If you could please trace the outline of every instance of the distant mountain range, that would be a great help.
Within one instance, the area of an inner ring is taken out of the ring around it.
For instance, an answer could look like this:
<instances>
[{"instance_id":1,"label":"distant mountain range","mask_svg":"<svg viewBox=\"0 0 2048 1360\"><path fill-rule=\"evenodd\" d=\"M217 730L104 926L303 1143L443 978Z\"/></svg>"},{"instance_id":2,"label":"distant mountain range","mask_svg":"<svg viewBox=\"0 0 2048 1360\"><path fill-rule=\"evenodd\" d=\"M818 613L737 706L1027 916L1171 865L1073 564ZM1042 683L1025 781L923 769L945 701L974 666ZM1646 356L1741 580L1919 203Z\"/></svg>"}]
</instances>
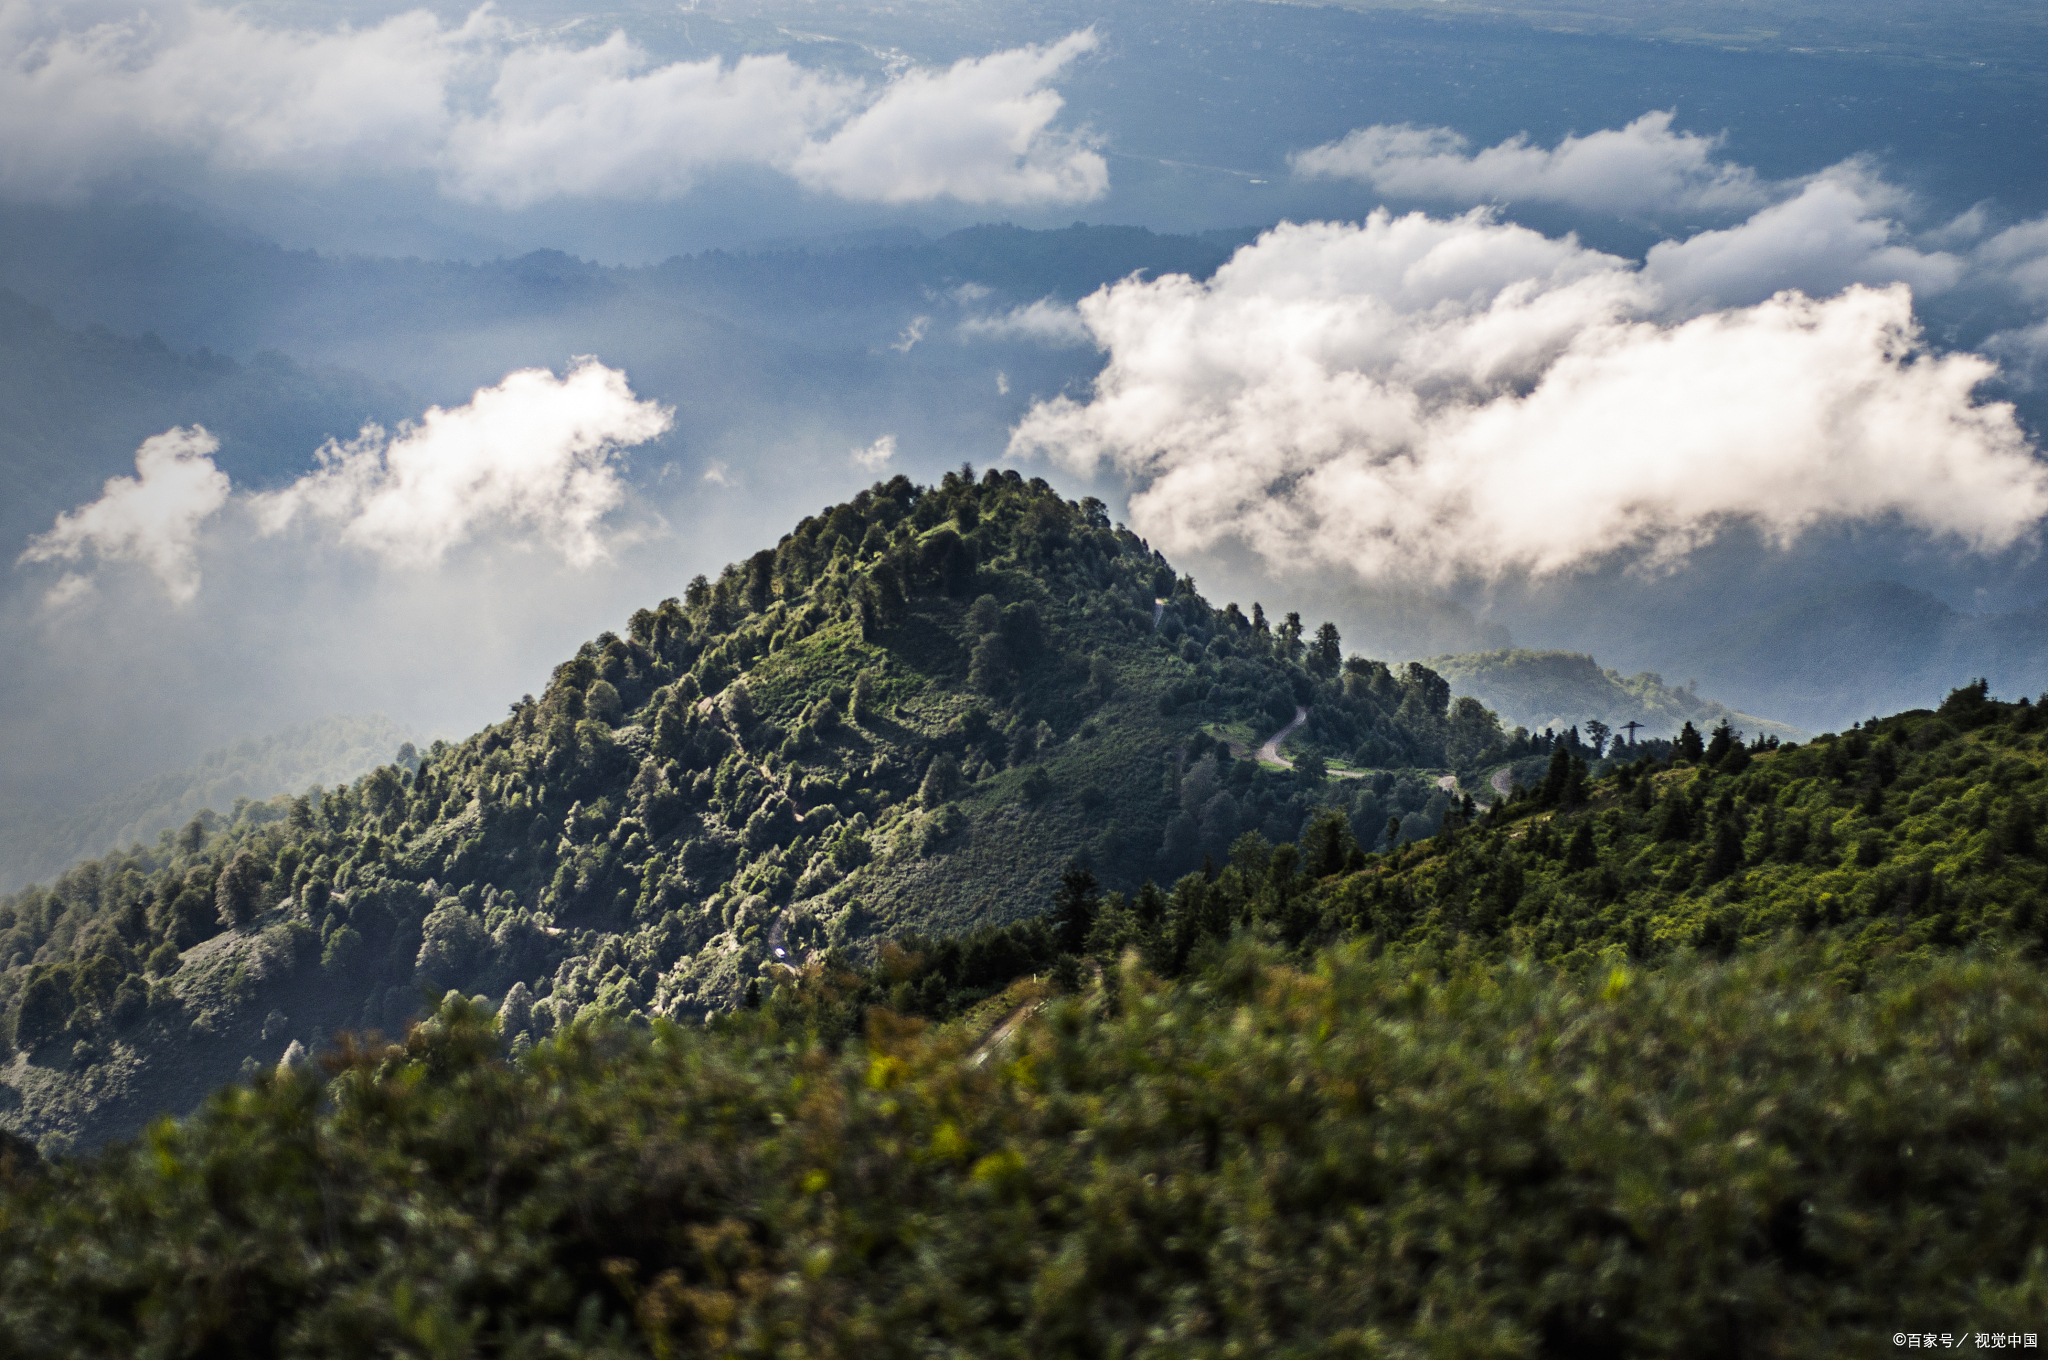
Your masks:
<instances>
[{"instance_id":1,"label":"distant mountain range","mask_svg":"<svg viewBox=\"0 0 2048 1360\"><path fill-rule=\"evenodd\" d=\"M241 803L306 792L309 786L343 784L393 759L413 734L383 714L364 716L334 715L208 752L187 768L160 774L77 808L44 804L20 807L0 828L0 892L58 873L79 860L135 844L154 845L161 833L209 812L230 821Z\"/></svg>"},{"instance_id":2,"label":"distant mountain range","mask_svg":"<svg viewBox=\"0 0 2048 1360\"><path fill-rule=\"evenodd\" d=\"M1631 720L1643 724L1639 738L1670 737L1688 720L1702 731L1724 720L1749 735L1774 735L1783 740L1802 740L1809 734L1794 726L1741 712L1687 688L1668 685L1660 674L1647 671L1624 677L1615 669L1601 667L1591 655L1559 651L1504 649L1432 658L1424 664L1446 677L1456 695L1470 695L1498 713L1504 722L1537 731L1549 728L1563 730L1595 719L1617 729Z\"/></svg>"},{"instance_id":3,"label":"distant mountain range","mask_svg":"<svg viewBox=\"0 0 2048 1360\"><path fill-rule=\"evenodd\" d=\"M0 425L0 542L10 560L28 534L48 529L55 514L95 497L107 476L133 473L136 447L146 438L175 426L202 424L222 440L219 463L244 481L301 471L327 437L351 437L365 421L392 422L419 414L419 401L398 386L339 369L305 367L278 353L262 353L244 363L209 350L177 352L152 333L123 337L98 326L73 327L14 292L0 287L0 406L8 415Z\"/></svg>"},{"instance_id":4,"label":"distant mountain range","mask_svg":"<svg viewBox=\"0 0 2048 1360\"><path fill-rule=\"evenodd\" d=\"M1876 714L1935 706L1948 691L1982 676L2004 698L2039 697L2048 687L2048 603L1996 615L1963 613L1929 594L1892 581L1877 580L1818 592L1711 630L1671 659L1671 672L1697 678L1701 687L1812 730L1839 729Z\"/></svg>"}]
</instances>

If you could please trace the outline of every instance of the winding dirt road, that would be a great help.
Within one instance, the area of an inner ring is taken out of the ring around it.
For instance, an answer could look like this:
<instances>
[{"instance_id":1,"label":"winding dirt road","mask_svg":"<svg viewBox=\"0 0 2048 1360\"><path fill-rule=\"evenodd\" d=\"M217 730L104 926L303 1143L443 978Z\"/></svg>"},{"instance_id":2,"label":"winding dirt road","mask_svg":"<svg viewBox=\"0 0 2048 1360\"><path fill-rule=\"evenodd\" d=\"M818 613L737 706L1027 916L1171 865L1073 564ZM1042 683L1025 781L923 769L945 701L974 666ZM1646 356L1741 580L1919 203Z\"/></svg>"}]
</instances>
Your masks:
<instances>
[{"instance_id":1,"label":"winding dirt road","mask_svg":"<svg viewBox=\"0 0 2048 1360\"><path fill-rule=\"evenodd\" d=\"M1256 758L1259 762L1275 764L1284 769L1294 769L1294 763L1280 754L1280 746L1287 738L1304 724L1309 714L1308 707L1297 705L1294 719L1271 737L1257 752ZM1355 779L1365 777L1366 771L1327 770L1328 777L1339 779Z\"/></svg>"},{"instance_id":2,"label":"winding dirt road","mask_svg":"<svg viewBox=\"0 0 2048 1360\"><path fill-rule=\"evenodd\" d=\"M1044 1007L1048 1003L1041 999L1028 1002L1018 1007L973 1051L968 1060L968 1066L979 1068L1011 1038L1029 1017Z\"/></svg>"},{"instance_id":3,"label":"winding dirt road","mask_svg":"<svg viewBox=\"0 0 2048 1360\"><path fill-rule=\"evenodd\" d=\"M1276 764L1283 768L1292 769L1294 764L1279 753L1283 741L1304 724L1308 715L1309 708L1297 705L1293 720L1273 735L1259 750L1256 757L1259 761Z\"/></svg>"}]
</instances>

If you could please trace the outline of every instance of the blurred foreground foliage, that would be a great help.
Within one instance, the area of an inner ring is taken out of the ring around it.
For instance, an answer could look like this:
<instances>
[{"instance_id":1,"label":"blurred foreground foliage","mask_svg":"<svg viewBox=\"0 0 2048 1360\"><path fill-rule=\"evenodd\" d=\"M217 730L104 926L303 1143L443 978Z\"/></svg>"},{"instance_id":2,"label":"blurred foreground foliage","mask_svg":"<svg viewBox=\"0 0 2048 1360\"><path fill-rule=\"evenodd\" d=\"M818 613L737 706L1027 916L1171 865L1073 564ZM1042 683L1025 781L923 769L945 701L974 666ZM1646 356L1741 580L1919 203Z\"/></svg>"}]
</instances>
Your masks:
<instances>
[{"instance_id":1,"label":"blurred foreground foliage","mask_svg":"<svg viewBox=\"0 0 2048 1360\"><path fill-rule=\"evenodd\" d=\"M1790 939L1722 961L1689 950L1648 971L1609 961L1574 972L1451 954L1426 967L1357 941L1301 958L1243 934L1199 946L1178 982L1145 971L1135 951L994 1046L968 1025L932 1025L871 1005L860 1037L833 1045L785 1004L691 1028L579 1022L509 1062L491 1012L456 995L398 1045L372 1040L220 1092L196 1114L86 1159L0 1163L0 1350L11 1354L555 1356L1823 1355L1888 1349L1893 1329L2011 1328L2048 1315L2048 984L2034 965L1960 952L1873 969L1856 991L1829 981L1837 939Z\"/></svg>"}]
</instances>

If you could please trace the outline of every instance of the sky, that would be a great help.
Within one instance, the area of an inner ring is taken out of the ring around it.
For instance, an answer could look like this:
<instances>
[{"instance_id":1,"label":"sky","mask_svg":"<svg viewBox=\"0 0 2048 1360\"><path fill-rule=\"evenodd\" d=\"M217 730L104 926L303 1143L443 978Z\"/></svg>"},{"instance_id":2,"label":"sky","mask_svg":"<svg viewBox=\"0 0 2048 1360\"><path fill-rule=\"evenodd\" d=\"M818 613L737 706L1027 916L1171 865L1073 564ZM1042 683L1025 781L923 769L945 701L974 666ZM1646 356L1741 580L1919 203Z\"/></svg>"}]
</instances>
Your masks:
<instances>
[{"instance_id":1,"label":"sky","mask_svg":"<svg viewBox=\"0 0 2048 1360\"><path fill-rule=\"evenodd\" d=\"M386 711L423 735L461 736L531 689L579 643L879 476L1005 464L1106 502L1217 595L1328 611L1356 645L1394 657L1503 644L1583 648L1624 669L1665 667L1694 639L1772 604L1873 579L1899 580L1966 612L2024 609L2048 599L2039 541L2048 492L2038 433L2048 398L2048 46L2028 12L1991 7L1949 25L1927 6L1755 5L1740 35L1710 6L1557 15L1137 0L1097 5L715 3L601 7L0 1L0 280L64 328L276 379L324 433L280 439L177 393L89 375L16 434L50 469L24 481L0 604L0 801L83 798L230 740L338 711ZM994 222L1030 229L965 245L947 233ZM1144 228L1151 238L1061 233L1073 223ZM134 411L118 431L76 412Z\"/></svg>"}]
</instances>

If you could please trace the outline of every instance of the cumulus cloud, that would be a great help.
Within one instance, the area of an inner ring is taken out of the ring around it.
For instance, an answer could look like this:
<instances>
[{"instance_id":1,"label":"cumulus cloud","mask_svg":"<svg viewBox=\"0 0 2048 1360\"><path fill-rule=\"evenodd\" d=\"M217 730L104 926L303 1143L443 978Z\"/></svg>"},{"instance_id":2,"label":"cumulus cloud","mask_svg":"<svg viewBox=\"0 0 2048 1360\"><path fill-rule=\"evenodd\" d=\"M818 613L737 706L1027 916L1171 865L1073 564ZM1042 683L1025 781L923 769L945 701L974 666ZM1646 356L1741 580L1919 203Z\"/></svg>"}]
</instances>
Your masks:
<instances>
[{"instance_id":1,"label":"cumulus cloud","mask_svg":"<svg viewBox=\"0 0 2048 1360\"><path fill-rule=\"evenodd\" d=\"M1811 293L1833 293L1853 283L1876 285L1903 282L1923 296L1949 290L1964 276L1966 261L1951 253L1918 249L1890 213L1902 206L1905 198L1860 161L1850 161L1816 175L1790 200L1765 208L1735 227L1702 232L1682 241L1664 241L1651 248L1645 261L1647 273L1670 297L1686 299L1695 305L1737 305L1760 301L1787 287Z\"/></svg>"},{"instance_id":2,"label":"cumulus cloud","mask_svg":"<svg viewBox=\"0 0 2048 1360\"><path fill-rule=\"evenodd\" d=\"M993 316L973 316L962 321L958 329L961 338L969 340L1024 340L1057 347L1092 344L1091 334L1075 307L1046 298Z\"/></svg>"},{"instance_id":3,"label":"cumulus cloud","mask_svg":"<svg viewBox=\"0 0 2048 1360\"><path fill-rule=\"evenodd\" d=\"M1567 137L1549 150L1531 144L1525 133L1474 153L1467 138L1449 128L1378 124L1353 131L1343 139L1294 154L1290 161L1297 176L1359 179L1386 193L1405 197L1473 202L1551 202L1622 216L1750 210L1769 202L1774 194L1750 169L1716 158L1724 138L1672 131L1673 111L1650 111L1623 128Z\"/></svg>"},{"instance_id":4,"label":"cumulus cloud","mask_svg":"<svg viewBox=\"0 0 2048 1360\"><path fill-rule=\"evenodd\" d=\"M260 27L242 12L178 0L126 4L0 0L0 185L15 193L67 198L166 154L193 156L216 169L325 176L356 171L427 171L455 197L516 208L560 195L660 200L684 193L707 168L737 164L768 165L821 192L888 203L945 197L976 203L1083 202L1107 188L1106 164L1079 135L1052 127L1063 103L1048 82L1096 42L1092 33L962 61L943 71L909 68L878 86L802 68L782 54L659 64L621 32L582 48L521 31L483 7L452 27L422 9L369 26L319 31Z\"/></svg>"},{"instance_id":5,"label":"cumulus cloud","mask_svg":"<svg viewBox=\"0 0 2048 1360\"><path fill-rule=\"evenodd\" d=\"M1281 570L1344 564L1375 580L1569 573L1626 553L1645 566L1672 563L1738 521L1781 543L1820 523L1895 518L1984 551L2027 537L2048 509L2048 477L2007 406L1973 399L1994 366L1977 354L1932 355L1921 344L1906 286L1852 287L1827 300L1788 291L1751 305L1691 315L1651 270L1475 212L1450 220L1376 213L1363 224L1283 224L1240 252L1206 284L1181 276L1120 282L1083 299L1078 314L1109 358L1090 399L1037 402L1012 433L1011 456L1046 454L1083 473L1106 461L1133 480L1132 525L1173 551L1242 539Z\"/></svg>"},{"instance_id":6,"label":"cumulus cloud","mask_svg":"<svg viewBox=\"0 0 2048 1360\"><path fill-rule=\"evenodd\" d=\"M885 434L867 446L851 450L849 456L855 464L870 471L879 471L893 459L897 450L897 440L893 434Z\"/></svg>"},{"instance_id":7,"label":"cumulus cloud","mask_svg":"<svg viewBox=\"0 0 2048 1360\"><path fill-rule=\"evenodd\" d=\"M394 435L373 424L347 445L331 441L318 452L320 467L288 487L251 498L262 532L278 534L301 517L337 525L340 540L405 565L431 564L484 528L511 527L554 546L571 565L587 566L607 556L599 522L625 499L616 467L617 451L655 439L673 425L672 409L635 398L623 373L586 359L560 378L542 369L516 371L454 410L436 407Z\"/></svg>"},{"instance_id":8,"label":"cumulus cloud","mask_svg":"<svg viewBox=\"0 0 2048 1360\"><path fill-rule=\"evenodd\" d=\"M136 454L137 476L108 478L98 499L58 517L52 529L32 539L18 562L130 561L143 565L157 577L172 600L182 605L196 596L201 582L196 550L200 526L228 500L230 480L211 460L219 441L202 427L177 428L146 440ZM92 588L89 574L68 571L45 597L52 607L76 598Z\"/></svg>"}]
</instances>

